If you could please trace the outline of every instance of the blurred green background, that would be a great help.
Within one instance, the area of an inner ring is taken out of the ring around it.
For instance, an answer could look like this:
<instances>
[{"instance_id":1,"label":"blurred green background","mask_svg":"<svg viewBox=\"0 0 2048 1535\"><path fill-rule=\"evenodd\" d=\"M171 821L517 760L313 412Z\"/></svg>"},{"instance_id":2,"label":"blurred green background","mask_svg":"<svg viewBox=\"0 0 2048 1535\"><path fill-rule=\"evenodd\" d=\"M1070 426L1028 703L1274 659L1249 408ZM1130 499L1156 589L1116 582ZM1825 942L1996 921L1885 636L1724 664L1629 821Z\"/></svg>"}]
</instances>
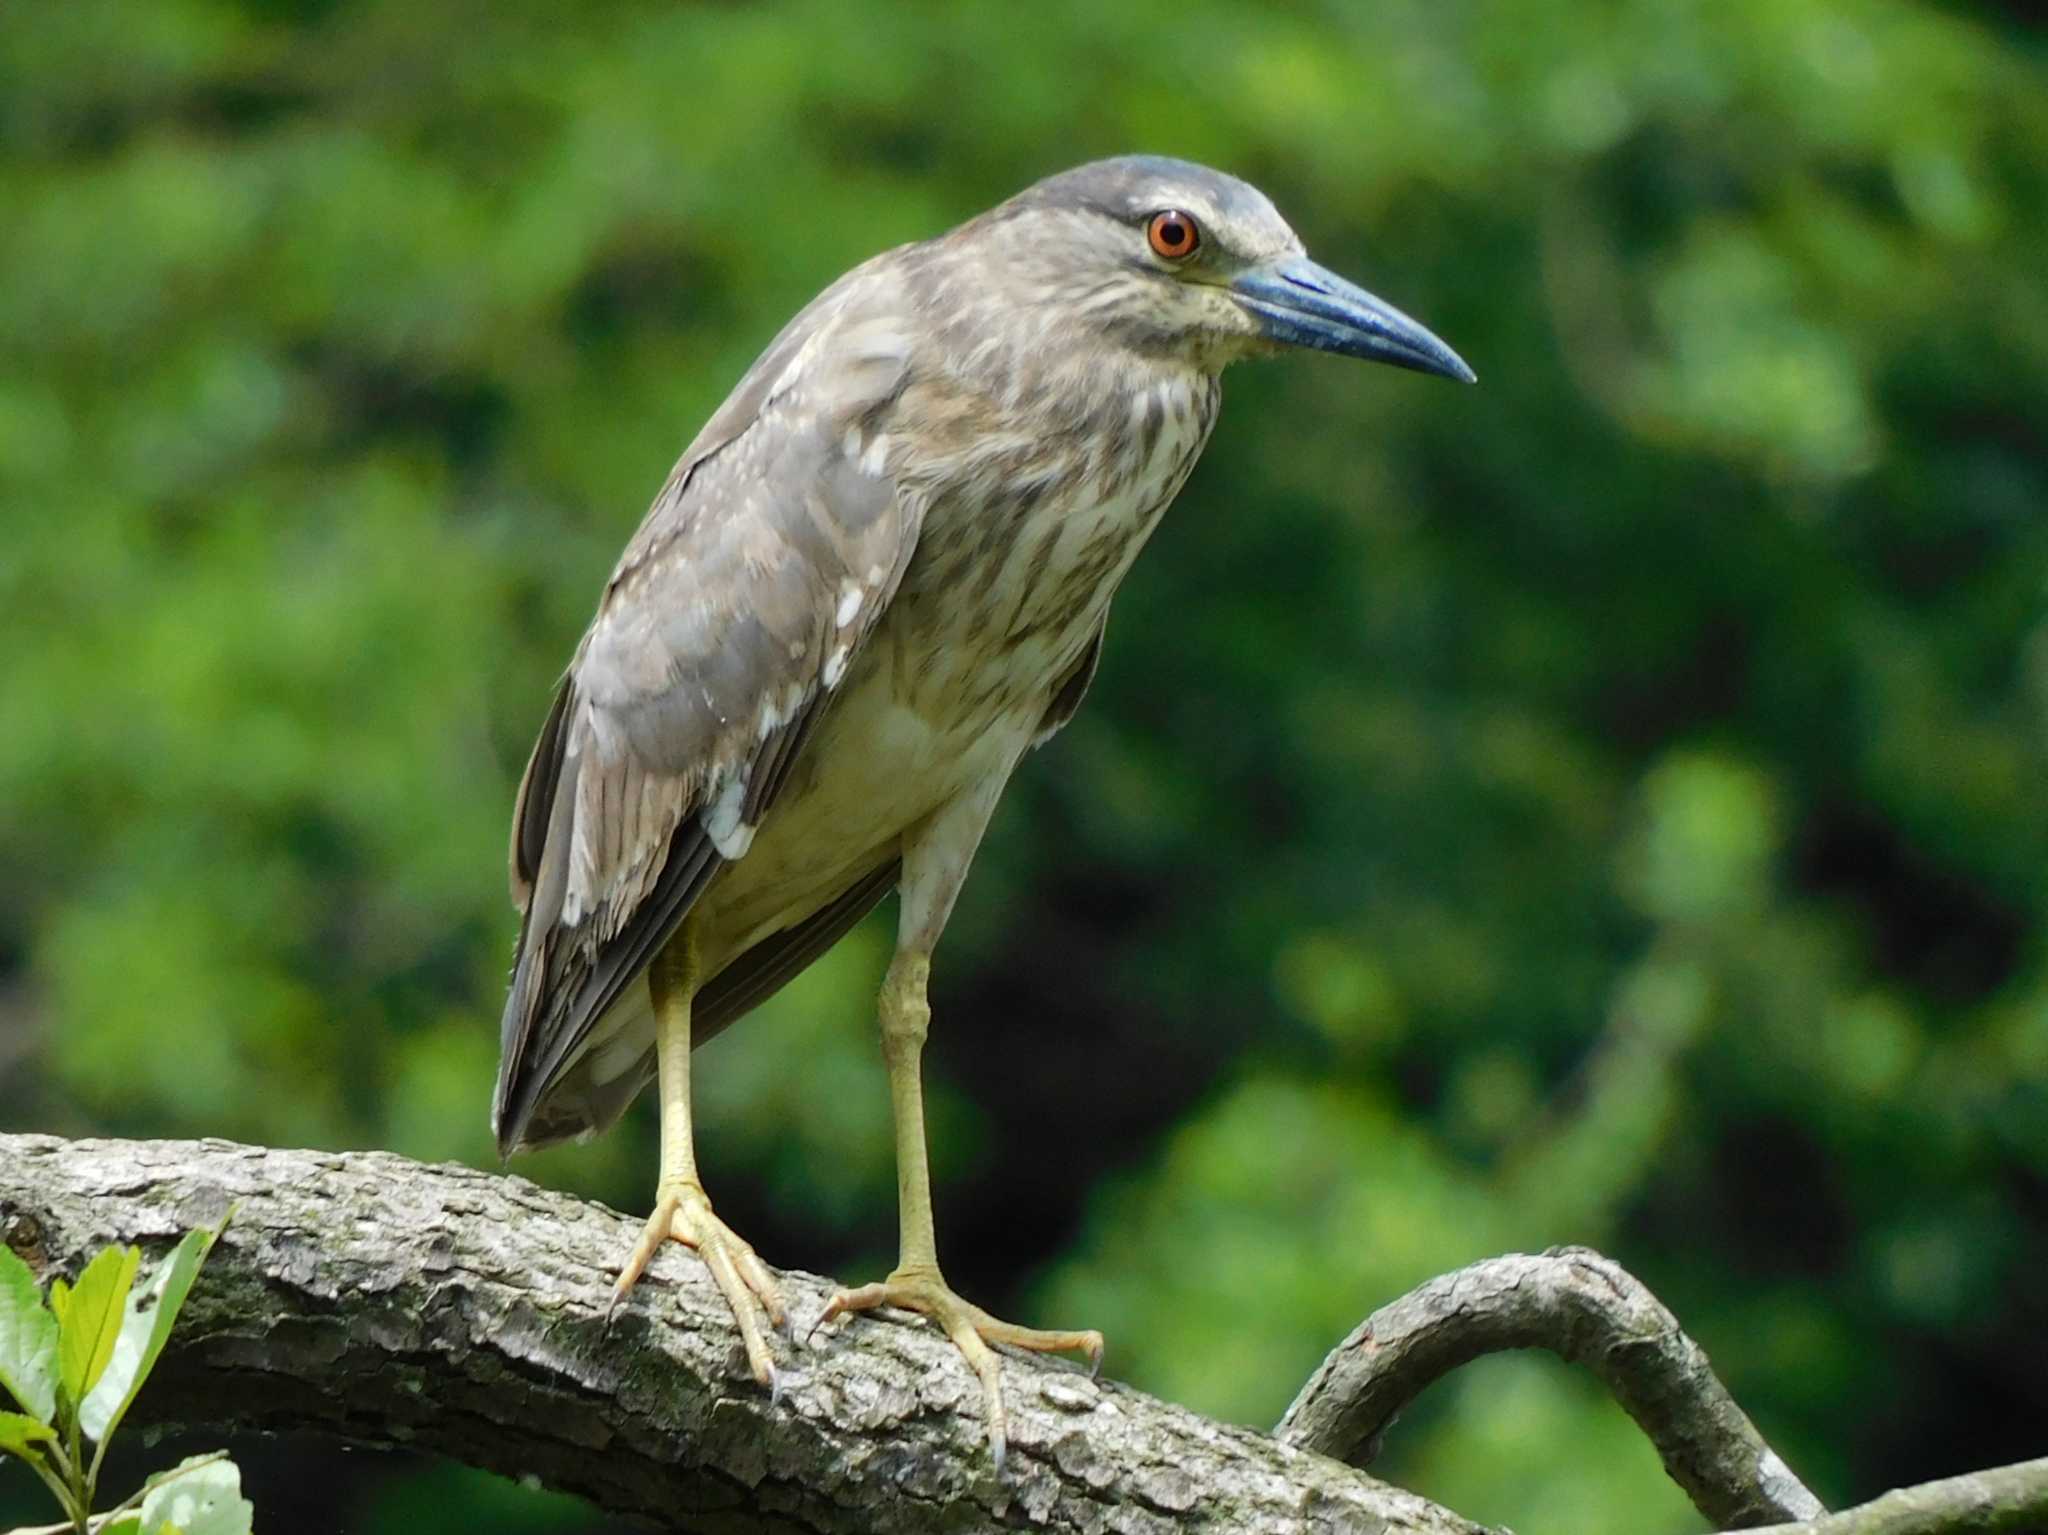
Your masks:
<instances>
[{"instance_id":1,"label":"blurred green background","mask_svg":"<svg viewBox=\"0 0 2048 1535\"><path fill-rule=\"evenodd\" d=\"M1427 321L1478 368L1476 390L1305 356L1240 370L1207 458L1125 589L1090 706L1017 780L940 957L932 1050L942 1253L964 1291L1021 1319L1105 1329L1112 1374L1224 1418L1269 1425L1324 1350L1373 1306L1442 1269L1509 1248L1591 1242L1637 1271L1673 1305L1778 1446L1830 1501L2048 1449L2048 19L2042 5L1842 0L1427 0L926 6L48 0L0 15L0 1125L74 1135L221 1136L492 1163L485 1118L514 923L503 886L504 825L524 754L608 567L680 448L786 316L840 270L1081 159L1141 148L1207 160L1264 186L1322 259ZM775 1262L866 1279L892 1261L893 1169L869 999L890 939L880 918L700 1060L702 1161L719 1208ZM1430 1394L1390 1436L1385 1474L1525 1535L1699 1529L1635 1432L1584 1378L1521 1356L1470 1369ZM315 1529L402 1530L463 1507L506 1529L600 1528L588 1509L464 1472L306 1445L249 1449L258 1510ZM517 1169L637 1212L652 1191L655 1120L646 1102L618 1133ZM47 1518L10 1471L0 1512Z\"/></svg>"}]
</instances>

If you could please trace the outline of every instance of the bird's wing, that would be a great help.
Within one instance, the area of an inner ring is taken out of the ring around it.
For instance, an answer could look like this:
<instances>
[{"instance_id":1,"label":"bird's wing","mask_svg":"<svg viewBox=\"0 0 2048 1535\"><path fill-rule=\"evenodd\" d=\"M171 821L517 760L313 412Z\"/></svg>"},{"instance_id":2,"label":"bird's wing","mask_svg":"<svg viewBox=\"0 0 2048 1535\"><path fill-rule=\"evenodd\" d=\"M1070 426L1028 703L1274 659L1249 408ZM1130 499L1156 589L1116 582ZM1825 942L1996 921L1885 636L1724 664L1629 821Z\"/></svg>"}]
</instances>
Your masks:
<instances>
[{"instance_id":1,"label":"bird's wing","mask_svg":"<svg viewBox=\"0 0 2048 1535\"><path fill-rule=\"evenodd\" d=\"M684 455L616 568L527 766L513 820L510 884L524 916L504 1022L494 1119L503 1151L520 1144L536 1108L589 1041L592 1027L652 958L725 861L741 858L807 734L896 589L917 537L922 505L893 481L871 432L906 382L910 343L886 304L864 303L858 272L818 300L786 328Z\"/></svg>"},{"instance_id":2,"label":"bird's wing","mask_svg":"<svg viewBox=\"0 0 2048 1535\"><path fill-rule=\"evenodd\" d=\"M692 1008L692 1045L703 1043L771 997L839 941L896 886L901 864L891 859L808 918L762 939L719 971L697 995Z\"/></svg>"},{"instance_id":3,"label":"bird's wing","mask_svg":"<svg viewBox=\"0 0 2048 1535\"><path fill-rule=\"evenodd\" d=\"M1032 748L1041 747L1070 722L1078 711L1099 665L1107 621L1106 613L1092 639L1055 690L1053 697L1039 723L1031 741Z\"/></svg>"}]
</instances>

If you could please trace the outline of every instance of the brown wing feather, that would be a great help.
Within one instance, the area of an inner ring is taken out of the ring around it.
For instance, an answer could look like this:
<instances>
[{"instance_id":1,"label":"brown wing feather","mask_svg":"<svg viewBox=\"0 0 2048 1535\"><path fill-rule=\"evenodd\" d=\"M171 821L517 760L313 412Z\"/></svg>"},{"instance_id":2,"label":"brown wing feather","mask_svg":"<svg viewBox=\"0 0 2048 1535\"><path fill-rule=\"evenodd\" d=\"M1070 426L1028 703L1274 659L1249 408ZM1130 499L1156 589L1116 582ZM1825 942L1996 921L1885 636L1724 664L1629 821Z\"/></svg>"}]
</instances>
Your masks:
<instances>
[{"instance_id":1,"label":"brown wing feather","mask_svg":"<svg viewBox=\"0 0 2048 1535\"><path fill-rule=\"evenodd\" d=\"M764 1002L828 950L876 906L896 884L901 865L892 859L806 920L764 938L721 970L699 993L692 1008L693 1043L701 1044Z\"/></svg>"},{"instance_id":2,"label":"brown wing feather","mask_svg":"<svg viewBox=\"0 0 2048 1535\"><path fill-rule=\"evenodd\" d=\"M572 690L566 678L556 689L548 716L522 776L515 799L509 860L510 889L514 907L523 913L527 909L545 841L547 822L552 810L562 755L560 735Z\"/></svg>"},{"instance_id":3,"label":"brown wing feather","mask_svg":"<svg viewBox=\"0 0 2048 1535\"><path fill-rule=\"evenodd\" d=\"M524 915L506 1011L494 1119L502 1151L514 1149L605 1013L633 983L730 857L740 857L816 718L892 595L915 542L922 507L886 474L886 454L866 452L911 366L904 337L885 320L865 318L875 285L858 270L791 323L684 456L623 556L541 733L514 818L512 883ZM872 313L903 312L885 299Z\"/></svg>"},{"instance_id":4,"label":"brown wing feather","mask_svg":"<svg viewBox=\"0 0 2048 1535\"><path fill-rule=\"evenodd\" d=\"M901 866L893 860L860 881L810 917L760 940L709 980L695 998L692 1012L693 1044L699 1046L766 1001L841 938L894 888ZM650 1044L630 1067L602 1081L586 1078L575 1092L567 1086L553 1094L528 1121L521 1144L528 1147L545 1145L612 1122L655 1075L655 1051Z\"/></svg>"},{"instance_id":5,"label":"brown wing feather","mask_svg":"<svg viewBox=\"0 0 2048 1535\"><path fill-rule=\"evenodd\" d=\"M1069 723L1078 711L1099 665L1107 621L1105 614L1103 626L1099 627L1080 657L1072 666L1055 691L1054 695L1034 734L1032 744L1034 748L1042 746Z\"/></svg>"}]
</instances>

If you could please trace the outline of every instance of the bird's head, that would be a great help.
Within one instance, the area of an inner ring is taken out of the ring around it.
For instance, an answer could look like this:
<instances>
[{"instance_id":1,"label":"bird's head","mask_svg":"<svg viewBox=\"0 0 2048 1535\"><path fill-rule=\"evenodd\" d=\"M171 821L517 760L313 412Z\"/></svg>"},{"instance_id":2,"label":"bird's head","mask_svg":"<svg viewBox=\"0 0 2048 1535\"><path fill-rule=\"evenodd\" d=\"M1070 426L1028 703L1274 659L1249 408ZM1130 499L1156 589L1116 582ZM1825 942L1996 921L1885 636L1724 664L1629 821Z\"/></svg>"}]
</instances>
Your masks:
<instances>
[{"instance_id":1,"label":"bird's head","mask_svg":"<svg viewBox=\"0 0 2048 1535\"><path fill-rule=\"evenodd\" d=\"M1312 260L1265 193L1218 170L1157 156L1123 156L1052 175L952 234L952 244L975 253L977 268L1007 302L1034 308L1052 307L1141 352L1179 354L1210 370L1242 357L1299 345L1471 382L1474 374L1457 353L1399 310Z\"/></svg>"},{"instance_id":2,"label":"bird's head","mask_svg":"<svg viewBox=\"0 0 2048 1535\"><path fill-rule=\"evenodd\" d=\"M1264 194L1241 180L1190 162L1151 156L1129 156L1086 164L1045 179L955 233L951 240L971 249L988 281L1004 285L1008 299L1033 307L1050 306L1141 351L1182 355L1211 371L1235 359L1297 345L1472 382L1475 375L1453 350L1418 322L1307 257L1301 242Z\"/></svg>"}]
</instances>

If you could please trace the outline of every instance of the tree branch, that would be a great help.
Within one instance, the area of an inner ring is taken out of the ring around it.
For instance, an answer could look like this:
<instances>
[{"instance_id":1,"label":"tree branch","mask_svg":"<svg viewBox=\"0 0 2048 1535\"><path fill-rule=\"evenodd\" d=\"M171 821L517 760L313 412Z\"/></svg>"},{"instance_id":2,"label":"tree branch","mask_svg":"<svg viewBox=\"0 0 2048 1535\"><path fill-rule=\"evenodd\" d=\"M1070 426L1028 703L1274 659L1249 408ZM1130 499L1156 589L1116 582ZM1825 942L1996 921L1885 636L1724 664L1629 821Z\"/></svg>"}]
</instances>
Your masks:
<instances>
[{"instance_id":1,"label":"tree branch","mask_svg":"<svg viewBox=\"0 0 2048 1535\"><path fill-rule=\"evenodd\" d=\"M1891 1492L1859 1507L1803 1522L1777 1525L1752 1531L1752 1535L2037 1535L2048 1528L2048 1457L1945 1479Z\"/></svg>"},{"instance_id":2,"label":"tree branch","mask_svg":"<svg viewBox=\"0 0 2048 1535\"><path fill-rule=\"evenodd\" d=\"M608 1265L631 1244L640 1223L518 1179L370 1153L335 1155L204 1142L111 1142L0 1135L0 1236L40 1274L72 1272L110 1241L159 1248L235 1206L136 1419L263 1431L315 1431L372 1447L411 1447L582 1493L609 1510L708 1532L917 1532L1012 1525L1085 1532L1219 1531L1487 1535L1479 1526L1314 1451L1367 1457L1397 1410L1455 1365L1498 1348L1540 1346L1593 1366L1658 1445L1673 1473L1717 1523L1755 1525L1759 1509L1798 1510L1761 1535L2013 1535L2048 1528L2048 1459L1892 1492L1859 1508L1828 1516L1759 1438L1665 1309L1618 1266L1579 1248L1494 1259L1432 1282L1371 1316L1319 1369L1272 1438L1223 1425L1037 1356L1005 1356L1012 1420L1010 1469L998 1478L986 1454L977 1388L948 1343L924 1325L856 1319L798 1355L780 1405L752 1385L724 1303L700 1265L672 1249L657 1259L633 1301L607 1329ZM827 1282L791 1271L783 1276L800 1324L823 1308Z\"/></svg>"},{"instance_id":3,"label":"tree branch","mask_svg":"<svg viewBox=\"0 0 2048 1535\"><path fill-rule=\"evenodd\" d=\"M0 1135L0 1235L39 1272L76 1272L90 1252L113 1241L160 1249L185 1230L237 1214L209 1260L137 1415L195 1426L326 1433L358 1444L428 1449L473 1465L579 1492L609 1510L707 1531L922 1532L1026 1523L1052 1531L1383 1531L1393 1535L1483 1535L1478 1525L1324 1457L1206 1419L1053 1361L1008 1355L1003 1364L1011 1411L1009 1468L999 1478L989 1462L975 1382L949 1343L925 1325L854 1318L798 1354L780 1405L751 1383L726 1306L699 1262L670 1247L607 1330L608 1270L631 1247L640 1222L514 1178L370 1153L332 1155L205 1142L115 1142ZM826 1282L787 1272L786 1289L801 1328L824 1306Z\"/></svg>"},{"instance_id":4,"label":"tree branch","mask_svg":"<svg viewBox=\"0 0 2048 1535\"><path fill-rule=\"evenodd\" d=\"M1366 1466L1377 1453L1382 1435L1398 1413L1429 1385L1477 1356L1510 1349L1541 1348L1593 1369L1656 1447L1667 1471L1711 1522L1731 1529L1815 1518L1825 1509L1767 1444L1712 1371L1705 1355L1649 1290L1620 1266L1587 1248L1556 1248L1539 1255L1514 1254L1484 1261L1433 1280L1375 1312L1324 1360L1275 1429L1281 1441Z\"/></svg>"}]
</instances>

